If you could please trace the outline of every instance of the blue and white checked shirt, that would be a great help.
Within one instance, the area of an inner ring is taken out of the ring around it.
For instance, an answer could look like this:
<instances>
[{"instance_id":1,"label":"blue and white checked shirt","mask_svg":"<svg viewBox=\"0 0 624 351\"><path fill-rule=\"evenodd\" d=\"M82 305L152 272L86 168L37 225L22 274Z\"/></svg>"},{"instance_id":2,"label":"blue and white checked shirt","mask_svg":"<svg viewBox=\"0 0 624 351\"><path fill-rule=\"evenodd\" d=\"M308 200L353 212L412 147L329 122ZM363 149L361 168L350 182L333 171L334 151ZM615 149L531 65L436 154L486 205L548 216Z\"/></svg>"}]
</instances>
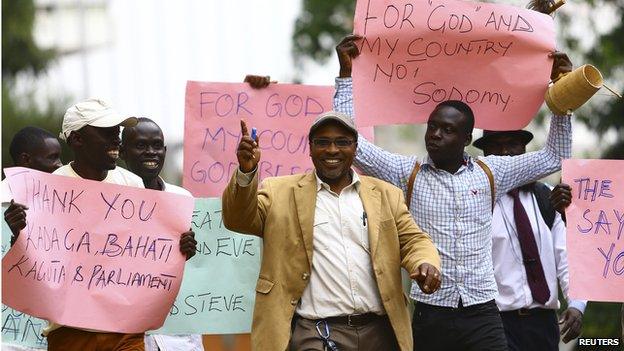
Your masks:
<instances>
[{"instance_id":1,"label":"blue and white checked shirt","mask_svg":"<svg viewBox=\"0 0 624 351\"><path fill-rule=\"evenodd\" d=\"M494 276L491 252L492 242L491 233L492 208L490 187L488 177L469 155L465 154L465 164L454 174L436 168L429 157L403 156L388 152L367 141L360 135L355 163L364 173L392 183L406 192L409 177L417 160L422 164L415 181L410 210L413 217L423 230L429 234L439 250L442 261L442 284L440 290L431 295L422 294L416 283L412 284L411 297L419 302L446 307L457 307L461 297L462 305L467 306L483 303L494 299L497 295L497 287ZM553 116L545 148L518 156L490 156L481 158L491 170L494 176L496 197L518 186L541 178L559 170L563 159L571 156L571 122L568 116ZM333 109L353 116L352 78L337 78Z\"/></svg>"}]
</instances>

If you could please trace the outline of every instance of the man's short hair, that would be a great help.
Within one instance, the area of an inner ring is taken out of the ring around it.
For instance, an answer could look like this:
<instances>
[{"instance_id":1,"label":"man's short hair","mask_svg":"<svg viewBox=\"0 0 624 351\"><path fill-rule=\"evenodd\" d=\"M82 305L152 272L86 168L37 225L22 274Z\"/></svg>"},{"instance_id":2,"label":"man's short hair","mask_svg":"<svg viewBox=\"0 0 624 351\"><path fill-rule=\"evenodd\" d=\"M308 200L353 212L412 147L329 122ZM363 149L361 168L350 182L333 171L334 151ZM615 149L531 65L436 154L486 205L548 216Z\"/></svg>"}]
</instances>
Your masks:
<instances>
[{"instance_id":1,"label":"man's short hair","mask_svg":"<svg viewBox=\"0 0 624 351\"><path fill-rule=\"evenodd\" d=\"M145 117L137 117L137 123L135 126L129 127L124 127L122 131L121 138L122 142L128 137L128 133L140 123L151 123L157 126L162 131L160 127L156 122L149 118Z\"/></svg>"},{"instance_id":2,"label":"man's short hair","mask_svg":"<svg viewBox=\"0 0 624 351\"><path fill-rule=\"evenodd\" d=\"M473 112L469 105L461 101L457 100L447 100L438 104L434 110L434 111L442 107L446 106L454 108L463 114L467 119L466 133L471 134L474 128L475 121Z\"/></svg>"},{"instance_id":3,"label":"man's short hair","mask_svg":"<svg viewBox=\"0 0 624 351\"><path fill-rule=\"evenodd\" d=\"M31 154L39 148L45 147L44 140L48 138L56 139L54 135L44 129L32 126L28 126L18 131L14 136L9 146L9 152L14 164L16 165L20 154L25 153Z\"/></svg>"}]
</instances>

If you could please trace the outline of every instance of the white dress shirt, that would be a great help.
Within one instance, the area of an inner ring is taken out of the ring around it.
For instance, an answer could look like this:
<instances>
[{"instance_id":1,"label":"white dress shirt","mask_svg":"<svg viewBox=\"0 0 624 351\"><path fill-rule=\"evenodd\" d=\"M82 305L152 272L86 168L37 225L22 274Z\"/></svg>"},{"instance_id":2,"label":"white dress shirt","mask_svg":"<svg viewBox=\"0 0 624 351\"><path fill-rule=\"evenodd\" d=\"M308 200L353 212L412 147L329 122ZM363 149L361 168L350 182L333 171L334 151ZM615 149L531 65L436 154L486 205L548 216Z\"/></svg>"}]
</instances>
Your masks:
<instances>
[{"instance_id":1,"label":"white dress shirt","mask_svg":"<svg viewBox=\"0 0 624 351\"><path fill-rule=\"evenodd\" d=\"M314 218L312 268L309 282L296 309L296 314L309 319L321 319L327 317L371 313L382 315L386 313L382 303L372 267L367 222L359 192L360 181L356 172L352 171L352 182L338 194L331 191L329 185L323 182L317 177L317 193ZM237 182L239 186L249 186L255 172L245 174L239 170L237 174Z\"/></svg>"},{"instance_id":2,"label":"white dress shirt","mask_svg":"<svg viewBox=\"0 0 624 351\"><path fill-rule=\"evenodd\" d=\"M536 241L544 273L550 292L550 298L544 305L534 301L529 287L515 224L513 209L513 198L507 194L501 194L493 212L492 227L492 254L496 281L499 293L495 300L500 311L507 311L524 308L540 308L559 309L558 292L558 282L570 307L574 307L583 313L586 306L586 301L570 300L568 294L569 281L566 246L566 229L561 217L557 212L551 231L545 222L540 212L537 201L532 192L520 191L519 196L529 218Z\"/></svg>"}]
</instances>

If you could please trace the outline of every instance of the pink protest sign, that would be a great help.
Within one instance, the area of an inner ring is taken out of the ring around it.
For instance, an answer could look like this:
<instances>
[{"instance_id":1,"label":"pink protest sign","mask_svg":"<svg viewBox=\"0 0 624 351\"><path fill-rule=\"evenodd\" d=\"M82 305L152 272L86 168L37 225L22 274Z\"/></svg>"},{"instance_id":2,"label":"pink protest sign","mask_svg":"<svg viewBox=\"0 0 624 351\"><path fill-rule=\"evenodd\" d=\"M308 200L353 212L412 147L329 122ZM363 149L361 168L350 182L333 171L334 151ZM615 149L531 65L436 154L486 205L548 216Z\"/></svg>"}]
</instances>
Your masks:
<instances>
[{"instance_id":1,"label":"pink protest sign","mask_svg":"<svg viewBox=\"0 0 624 351\"><path fill-rule=\"evenodd\" d=\"M311 86L287 84L273 84L263 89L253 89L246 83L213 83L188 81L186 92L183 185L196 197L220 197L237 166L236 150L241 137L240 120L244 118L249 129L256 128L262 155L258 167L260 180L266 177L286 175L306 172L313 169L309 154L308 129L318 114L331 110L334 88L329 86ZM362 134L370 138L373 133L372 128L362 128Z\"/></svg>"},{"instance_id":2,"label":"pink protest sign","mask_svg":"<svg viewBox=\"0 0 624 351\"><path fill-rule=\"evenodd\" d=\"M521 129L527 125L541 106L549 80L552 63L547 54L555 49L555 33L552 17L533 11L505 5L455 0L383 0L379 1L361 0L357 2L353 31L365 38L358 43L361 53L353 62L354 106L358 123L363 126L425 122L436 105L443 100L461 100L469 104L474 111L477 127L495 130Z\"/></svg>"},{"instance_id":3,"label":"pink protest sign","mask_svg":"<svg viewBox=\"0 0 624 351\"><path fill-rule=\"evenodd\" d=\"M2 260L2 302L15 309L63 325L111 332L138 333L162 326L181 285L185 259L179 250L180 234L188 230L195 200L190 197L49 174L23 168L11 168L5 170L15 200L27 206L27 227L21 232L17 241Z\"/></svg>"},{"instance_id":4,"label":"pink protest sign","mask_svg":"<svg viewBox=\"0 0 624 351\"><path fill-rule=\"evenodd\" d=\"M594 301L624 302L624 175L622 171L624 160L591 160L569 159L563 161L563 181L572 187L572 203L566 211L567 223L567 245L570 280L570 297Z\"/></svg>"}]
</instances>

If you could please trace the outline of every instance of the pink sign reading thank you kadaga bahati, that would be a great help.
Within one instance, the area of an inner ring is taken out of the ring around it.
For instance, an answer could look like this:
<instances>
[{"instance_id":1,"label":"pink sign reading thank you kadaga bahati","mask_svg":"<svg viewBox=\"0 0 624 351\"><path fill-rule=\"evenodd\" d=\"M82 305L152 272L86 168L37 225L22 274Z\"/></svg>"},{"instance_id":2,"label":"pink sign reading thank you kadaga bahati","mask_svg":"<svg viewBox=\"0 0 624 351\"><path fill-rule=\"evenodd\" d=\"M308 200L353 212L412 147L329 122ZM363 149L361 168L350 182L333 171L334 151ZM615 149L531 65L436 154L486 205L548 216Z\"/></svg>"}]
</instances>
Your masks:
<instances>
[{"instance_id":1,"label":"pink sign reading thank you kadaga bahati","mask_svg":"<svg viewBox=\"0 0 624 351\"><path fill-rule=\"evenodd\" d=\"M179 250L180 234L189 230L194 203L191 197L50 174L24 168L10 168L5 170L15 201L27 206L27 226L20 234L16 242L2 260L2 303L19 311L63 325L110 332L137 333L161 327L180 288L186 258Z\"/></svg>"},{"instance_id":2,"label":"pink sign reading thank you kadaga bahati","mask_svg":"<svg viewBox=\"0 0 624 351\"><path fill-rule=\"evenodd\" d=\"M364 126L425 122L436 105L443 100L462 100L473 108L477 128L497 130L521 129L527 125L543 103L553 62L547 55L555 49L555 32L552 18L539 12L506 5L454 0L361 0L357 2L353 32L365 38L357 43L362 54L353 61L354 105L358 123Z\"/></svg>"},{"instance_id":3,"label":"pink sign reading thank you kadaga bahati","mask_svg":"<svg viewBox=\"0 0 624 351\"><path fill-rule=\"evenodd\" d=\"M569 159L563 161L562 174L564 182L572 187L572 203L566 211L567 223L567 252L569 264L570 284L569 293L571 298L595 301L616 302L624 302L624 172L624 160L593 160Z\"/></svg>"},{"instance_id":4,"label":"pink sign reading thank you kadaga bahati","mask_svg":"<svg viewBox=\"0 0 624 351\"><path fill-rule=\"evenodd\" d=\"M249 130L256 128L262 154L258 169L260 179L273 176L288 175L310 171L313 167L309 154L308 130L314 120L319 114L331 110L334 88L330 86L314 86L287 84L271 84L265 89L252 89L248 83L213 83L188 81L186 90L183 181L184 187L197 197L220 197L231 177L238 167L236 152L241 137L240 120L244 119ZM361 128L360 132L372 141L372 128Z\"/></svg>"}]
</instances>

